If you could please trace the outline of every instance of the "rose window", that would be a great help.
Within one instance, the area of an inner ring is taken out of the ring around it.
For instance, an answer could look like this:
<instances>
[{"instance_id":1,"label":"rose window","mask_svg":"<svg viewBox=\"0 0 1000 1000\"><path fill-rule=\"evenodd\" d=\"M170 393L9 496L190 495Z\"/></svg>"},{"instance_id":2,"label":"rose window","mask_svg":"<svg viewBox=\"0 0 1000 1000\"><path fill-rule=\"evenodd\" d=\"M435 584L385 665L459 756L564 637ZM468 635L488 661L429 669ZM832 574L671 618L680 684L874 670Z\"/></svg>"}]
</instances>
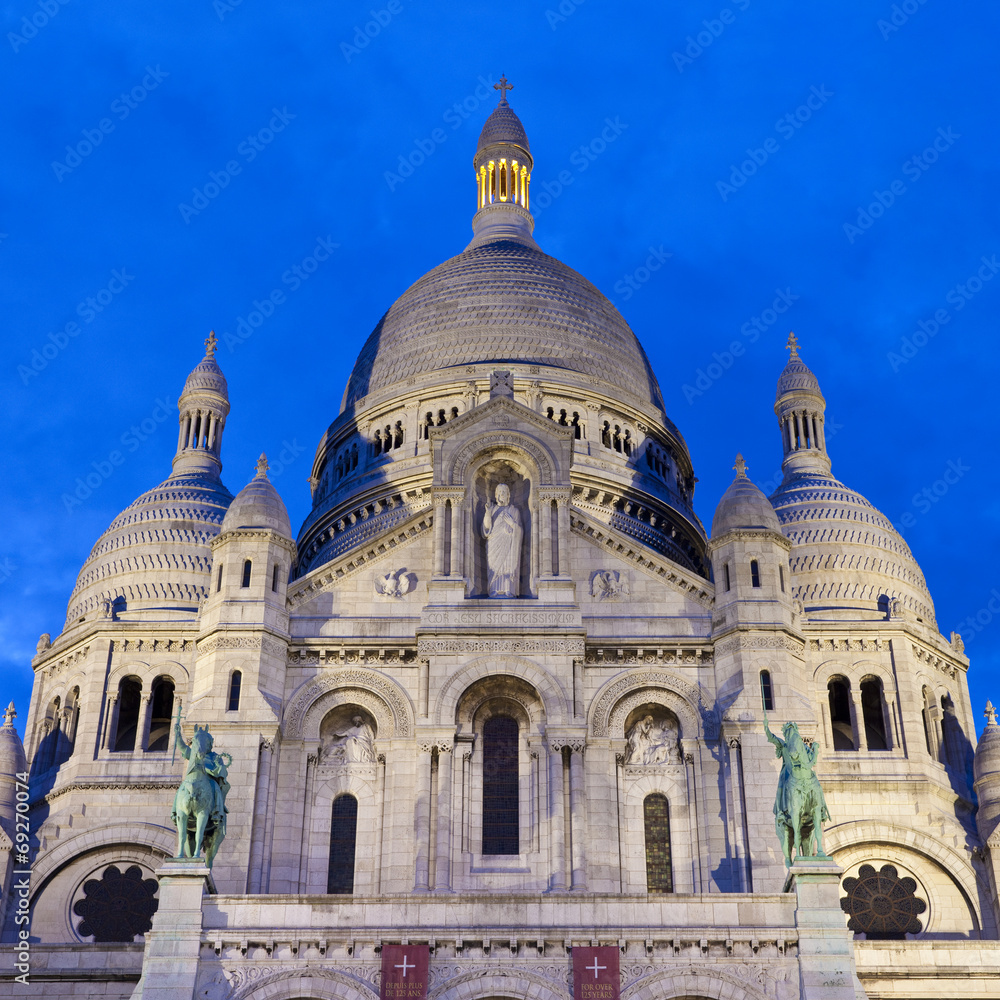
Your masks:
<instances>
[{"instance_id":1,"label":"rose window","mask_svg":"<svg viewBox=\"0 0 1000 1000\"><path fill-rule=\"evenodd\" d=\"M158 888L157 880L150 878L144 879L142 870L136 865L130 866L123 874L114 864L105 869L101 877L87 880L83 887L84 896L73 905L73 913L83 918L77 930L82 937L93 937L96 942L132 942L136 935L145 933L151 928L151 919L158 906L158 900L154 898Z\"/></svg>"},{"instance_id":2,"label":"rose window","mask_svg":"<svg viewBox=\"0 0 1000 1000\"><path fill-rule=\"evenodd\" d=\"M850 916L848 928L857 933L864 932L869 939L902 939L907 934L918 934L923 926L916 916L926 909L925 901L916 897L917 882L909 877L900 877L895 866L886 864L877 872L870 864L861 865L857 876L844 879L842 885L847 895L841 899L841 907Z\"/></svg>"}]
</instances>

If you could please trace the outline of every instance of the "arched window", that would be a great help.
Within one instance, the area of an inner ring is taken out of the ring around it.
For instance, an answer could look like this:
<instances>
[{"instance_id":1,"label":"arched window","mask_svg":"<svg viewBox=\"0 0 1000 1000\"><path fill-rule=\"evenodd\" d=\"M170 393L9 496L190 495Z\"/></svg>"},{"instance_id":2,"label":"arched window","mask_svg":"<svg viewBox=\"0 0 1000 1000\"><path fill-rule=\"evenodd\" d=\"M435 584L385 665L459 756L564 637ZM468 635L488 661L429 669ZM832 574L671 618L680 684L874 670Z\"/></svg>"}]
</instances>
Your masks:
<instances>
[{"instance_id":1,"label":"arched window","mask_svg":"<svg viewBox=\"0 0 1000 1000\"><path fill-rule=\"evenodd\" d=\"M228 706L228 711L237 711L240 706L240 702L242 678L242 674L240 670L234 670L231 676L229 689Z\"/></svg>"},{"instance_id":2,"label":"arched window","mask_svg":"<svg viewBox=\"0 0 1000 1000\"><path fill-rule=\"evenodd\" d=\"M657 793L649 795L645 798L643 806L644 818L647 878L647 893L668 893L673 891L670 848L669 811L666 796Z\"/></svg>"},{"instance_id":3,"label":"arched window","mask_svg":"<svg viewBox=\"0 0 1000 1000\"><path fill-rule=\"evenodd\" d=\"M358 802L353 796L344 794L336 798L333 803L327 892L331 894L351 894L354 890L354 876L356 843Z\"/></svg>"},{"instance_id":4,"label":"arched window","mask_svg":"<svg viewBox=\"0 0 1000 1000\"><path fill-rule=\"evenodd\" d=\"M136 677L126 677L119 683L117 706L117 723L113 748L114 752L132 752L135 748L141 700L141 682Z\"/></svg>"},{"instance_id":5,"label":"arched window","mask_svg":"<svg viewBox=\"0 0 1000 1000\"><path fill-rule=\"evenodd\" d=\"M279 574L280 563L275 563L273 567L271 589L274 593L278 591Z\"/></svg>"},{"instance_id":6,"label":"arched window","mask_svg":"<svg viewBox=\"0 0 1000 1000\"><path fill-rule=\"evenodd\" d=\"M828 687L830 715L834 746L834 750L856 750L851 712L849 685L842 677L829 680Z\"/></svg>"},{"instance_id":7,"label":"arched window","mask_svg":"<svg viewBox=\"0 0 1000 1000\"><path fill-rule=\"evenodd\" d=\"M173 683L169 678L161 677L154 680L151 690L150 728L147 751L166 751L168 747L173 713L174 687Z\"/></svg>"},{"instance_id":8,"label":"arched window","mask_svg":"<svg viewBox=\"0 0 1000 1000\"><path fill-rule=\"evenodd\" d=\"M885 721L885 710L882 681L872 676L862 681L860 688L862 713L865 729L867 746L869 750L888 750L888 744Z\"/></svg>"},{"instance_id":9,"label":"arched window","mask_svg":"<svg viewBox=\"0 0 1000 1000\"><path fill-rule=\"evenodd\" d=\"M761 587L759 565L758 561L755 559L750 561L751 581L752 587L757 588Z\"/></svg>"},{"instance_id":10,"label":"arched window","mask_svg":"<svg viewBox=\"0 0 1000 1000\"><path fill-rule=\"evenodd\" d=\"M241 586L243 588L249 588L251 583L252 562L249 558L244 562Z\"/></svg>"},{"instance_id":11,"label":"arched window","mask_svg":"<svg viewBox=\"0 0 1000 1000\"><path fill-rule=\"evenodd\" d=\"M770 674L768 670L762 670L760 673L760 678L762 701L762 706L765 711L773 711L774 707L772 683Z\"/></svg>"},{"instance_id":12,"label":"arched window","mask_svg":"<svg viewBox=\"0 0 1000 1000\"><path fill-rule=\"evenodd\" d=\"M217 581L217 592L221 591L222 584L223 580L223 565L221 562L218 568Z\"/></svg>"},{"instance_id":13,"label":"arched window","mask_svg":"<svg viewBox=\"0 0 1000 1000\"><path fill-rule=\"evenodd\" d=\"M486 720L483 729L483 830L482 851L484 855L519 855L518 726L516 720L508 716L498 715Z\"/></svg>"}]
</instances>

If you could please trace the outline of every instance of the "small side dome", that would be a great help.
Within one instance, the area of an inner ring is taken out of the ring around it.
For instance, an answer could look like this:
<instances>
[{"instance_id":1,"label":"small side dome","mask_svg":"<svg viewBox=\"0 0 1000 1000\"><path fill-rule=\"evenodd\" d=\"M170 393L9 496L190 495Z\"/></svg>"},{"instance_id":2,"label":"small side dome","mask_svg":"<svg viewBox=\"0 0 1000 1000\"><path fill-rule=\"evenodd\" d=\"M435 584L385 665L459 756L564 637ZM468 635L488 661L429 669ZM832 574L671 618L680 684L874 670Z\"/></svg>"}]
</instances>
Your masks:
<instances>
[{"instance_id":1,"label":"small side dome","mask_svg":"<svg viewBox=\"0 0 1000 1000\"><path fill-rule=\"evenodd\" d=\"M737 475L719 502L713 518L711 535L714 540L729 531L742 528L771 530L780 533L781 529L778 517L766 496L749 479L746 474L746 464L741 455L737 454L735 467Z\"/></svg>"},{"instance_id":2,"label":"small side dome","mask_svg":"<svg viewBox=\"0 0 1000 1000\"><path fill-rule=\"evenodd\" d=\"M994 785L999 799L1000 797L1000 727L996 720L996 711L990 701L986 707L987 724L978 743L974 759L973 770L974 780L978 783L986 779L993 779L987 784Z\"/></svg>"},{"instance_id":3,"label":"small side dome","mask_svg":"<svg viewBox=\"0 0 1000 1000\"><path fill-rule=\"evenodd\" d=\"M263 453L257 463L257 473L253 480L235 497L223 520L221 529L222 533L243 528L272 530L287 538L291 538L290 520L285 506L278 493L267 477L268 463Z\"/></svg>"},{"instance_id":4,"label":"small side dome","mask_svg":"<svg viewBox=\"0 0 1000 1000\"><path fill-rule=\"evenodd\" d=\"M16 816L16 776L27 770L26 757L22 742L14 726L14 719L17 714L12 700L5 713L5 721L0 730L0 825L13 841Z\"/></svg>"}]
</instances>

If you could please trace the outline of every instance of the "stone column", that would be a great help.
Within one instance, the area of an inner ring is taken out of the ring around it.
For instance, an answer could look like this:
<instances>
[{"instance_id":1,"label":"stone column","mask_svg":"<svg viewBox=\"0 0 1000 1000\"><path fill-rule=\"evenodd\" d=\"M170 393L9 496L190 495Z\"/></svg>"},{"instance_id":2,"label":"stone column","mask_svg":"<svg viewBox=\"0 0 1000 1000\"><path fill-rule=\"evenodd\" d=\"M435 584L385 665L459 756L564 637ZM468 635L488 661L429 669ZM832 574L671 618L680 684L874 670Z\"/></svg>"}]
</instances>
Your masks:
<instances>
[{"instance_id":1,"label":"stone column","mask_svg":"<svg viewBox=\"0 0 1000 1000\"><path fill-rule=\"evenodd\" d=\"M415 873L414 892L429 892L430 838L430 808L432 745L419 745L416 760L415 844Z\"/></svg>"},{"instance_id":2,"label":"stone column","mask_svg":"<svg viewBox=\"0 0 1000 1000\"><path fill-rule=\"evenodd\" d=\"M193 1000L198 971L202 924L202 906L204 893L216 891L210 871L201 859L171 859L155 872L159 880L159 906L153 917L151 930L146 934L141 978L132 996L134 1000Z\"/></svg>"},{"instance_id":3,"label":"stone column","mask_svg":"<svg viewBox=\"0 0 1000 1000\"><path fill-rule=\"evenodd\" d=\"M464 577L464 548L463 541L464 509L461 497L452 496L451 501L450 565L450 576L455 577Z\"/></svg>"},{"instance_id":4,"label":"stone column","mask_svg":"<svg viewBox=\"0 0 1000 1000\"><path fill-rule=\"evenodd\" d=\"M262 891L262 876L265 830L267 819L268 795L271 783L271 771L273 756L273 740L261 737L259 744L259 757L251 833L250 862L247 883L247 893L258 893Z\"/></svg>"},{"instance_id":5,"label":"stone column","mask_svg":"<svg viewBox=\"0 0 1000 1000\"><path fill-rule=\"evenodd\" d=\"M796 893L796 925L799 936L799 952L800 1000L856 1000L860 986L857 979L854 957L853 936L847 929L840 903L840 880L843 870L830 858L811 857L797 859L788 871L783 891Z\"/></svg>"},{"instance_id":6,"label":"stone column","mask_svg":"<svg viewBox=\"0 0 1000 1000\"><path fill-rule=\"evenodd\" d=\"M557 543L559 574L562 578L570 576L569 557L570 521L570 509L571 497L568 495L557 498L557 518L558 530Z\"/></svg>"},{"instance_id":7,"label":"stone column","mask_svg":"<svg viewBox=\"0 0 1000 1000\"><path fill-rule=\"evenodd\" d=\"M433 560L433 576L438 577L444 576L445 554L445 524L446 518L445 513L447 501L444 497L436 496L433 499L433 527L434 537Z\"/></svg>"},{"instance_id":8,"label":"stone column","mask_svg":"<svg viewBox=\"0 0 1000 1000\"><path fill-rule=\"evenodd\" d=\"M438 797L435 876L435 891L451 892L452 829L453 825L452 808L452 745L438 745Z\"/></svg>"},{"instance_id":9,"label":"stone column","mask_svg":"<svg viewBox=\"0 0 1000 1000\"><path fill-rule=\"evenodd\" d=\"M151 722L150 716L151 710L151 693L147 691L141 695L137 723L137 731L134 750L147 752Z\"/></svg>"},{"instance_id":10,"label":"stone column","mask_svg":"<svg viewBox=\"0 0 1000 1000\"><path fill-rule=\"evenodd\" d=\"M584 744L574 742L570 747L570 811L572 828L571 841L571 889L584 891L587 887L585 846L586 838L584 754Z\"/></svg>"},{"instance_id":11,"label":"stone column","mask_svg":"<svg viewBox=\"0 0 1000 1000\"><path fill-rule=\"evenodd\" d=\"M543 495L540 501L538 511L538 539L540 560L539 564L540 576L547 577L553 575L553 568L551 528L552 519L551 514L551 499Z\"/></svg>"},{"instance_id":12,"label":"stone column","mask_svg":"<svg viewBox=\"0 0 1000 1000\"><path fill-rule=\"evenodd\" d=\"M561 746L549 746L549 796L550 863L551 869L549 884L549 891L565 890L566 886L565 869L565 839L564 816L565 811L562 750Z\"/></svg>"}]
</instances>

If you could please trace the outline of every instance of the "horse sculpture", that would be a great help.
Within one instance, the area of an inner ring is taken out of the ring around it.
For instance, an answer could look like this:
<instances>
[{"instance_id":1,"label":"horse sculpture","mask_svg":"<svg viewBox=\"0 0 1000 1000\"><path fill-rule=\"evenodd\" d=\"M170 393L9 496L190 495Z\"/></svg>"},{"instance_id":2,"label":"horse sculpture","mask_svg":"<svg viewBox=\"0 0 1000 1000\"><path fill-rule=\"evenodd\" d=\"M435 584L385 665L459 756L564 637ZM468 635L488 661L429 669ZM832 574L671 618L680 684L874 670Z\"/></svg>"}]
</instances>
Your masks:
<instances>
[{"instance_id":1,"label":"horse sculpture","mask_svg":"<svg viewBox=\"0 0 1000 1000\"><path fill-rule=\"evenodd\" d=\"M199 857L204 849L207 867L211 868L226 831L226 796L230 788L227 778L232 759L229 754L218 754L213 751L214 740L207 727L195 726L190 745L183 740L179 719L175 723L175 744L188 762L185 774L175 796L172 815L178 834L177 857Z\"/></svg>"},{"instance_id":2,"label":"horse sculpture","mask_svg":"<svg viewBox=\"0 0 1000 1000\"><path fill-rule=\"evenodd\" d=\"M783 729L784 740L777 737L769 730L765 713L764 725L767 738L776 747L776 756L783 760L774 807L776 831L784 852L786 867L791 866L793 858L806 856L827 857L822 847L822 823L830 819L822 788L814 772L814 767L818 754L818 744L807 749L795 722L786 723ZM816 847L815 854L810 854L808 850L814 838Z\"/></svg>"}]
</instances>

